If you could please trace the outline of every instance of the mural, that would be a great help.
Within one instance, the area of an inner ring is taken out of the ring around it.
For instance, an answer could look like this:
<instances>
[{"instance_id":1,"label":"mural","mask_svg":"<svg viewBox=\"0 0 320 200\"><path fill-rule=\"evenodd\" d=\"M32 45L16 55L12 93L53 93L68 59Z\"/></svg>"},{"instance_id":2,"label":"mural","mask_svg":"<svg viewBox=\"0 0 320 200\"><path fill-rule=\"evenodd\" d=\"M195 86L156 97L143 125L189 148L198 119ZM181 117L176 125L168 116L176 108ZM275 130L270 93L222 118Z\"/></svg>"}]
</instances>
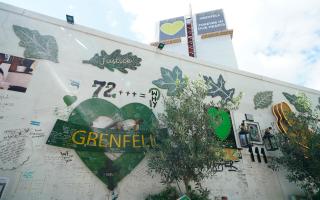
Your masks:
<instances>
[{"instance_id":1,"label":"mural","mask_svg":"<svg viewBox=\"0 0 320 200\"><path fill-rule=\"evenodd\" d=\"M28 59L10 55L6 54L0 53L0 89L7 90L9 90L19 92L26 92L27 88L28 85L31 80L35 66L35 61L33 60Z\"/></svg>"},{"instance_id":2,"label":"mural","mask_svg":"<svg viewBox=\"0 0 320 200\"><path fill-rule=\"evenodd\" d=\"M76 103L77 97L78 96L75 96L65 95L63 98L64 103L68 106L72 105L75 101Z\"/></svg>"},{"instance_id":3,"label":"mural","mask_svg":"<svg viewBox=\"0 0 320 200\"><path fill-rule=\"evenodd\" d=\"M91 142L93 142L93 146L97 147L100 141L96 142L95 140L100 139L101 132L103 130L111 129L115 132L118 130L124 130L117 133L120 134L125 134L125 131L132 130L138 132L139 130L143 130L151 132L159 124L151 109L144 105L139 103L131 103L119 108L110 102L106 100L98 98L91 98L80 103L71 113L67 122L57 122L56 125L62 131L52 132L53 135L50 136L47 142L49 144L54 142L53 137L59 138L57 134L61 136L63 145L70 145L70 134L61 134L67 130L75 130L75 126L79 127L83 130L87 130L86 132L88 136L84 135L73 136L75 140L81 143L80 140L85 138L88 146L92 145ZM104 153L105 147L101 150L84 147L82 148L77 148L76 152L80 158L89 169L103 182L107 185L108 189L112 190L117 186L118 182L131 172L140 162L144 157L144 152L124 152L118 156L110 155ZM89 130L97 130L94 133ZM85 146L84 144L80 144L80 146ZM128 131L125 135L129 135ZM110 137L108 141L112 140ZM98 138L98 133L100 134Z\"/></svg>"},{"instance_id":4,"label":"mural","mask_svg":"<svg viewBox=\"0 0 320 200\"><path fill-rule=\"evenodd\" d=\"M266 108L272 104L272 102L273 92L271 91L265 91L263 92L259 92L256 94L255 94L253 99L255 107L253 108L257 109L259 108L261 109Z\"/></svg>"},{"instance_id":5,"label":"mural","mask_svg":"<svg viewBox=\"0 0 320 200\"><path fill-rule=\"evenodd\" d=\"M305 106L300 103L299 102L299 101L305 99L303 98L307 98L307 97L304 93L300 93L300 95L288 94L290 93L283 92L283 94L290 103L291 104L293 105L298 112L302 112L303 113L308 111L309 108L310 110L310 105L307 105Z\"/></svg>"},{"instance_id":6,"label":"mural","mask_svg":"<svg viewBox=\"0 0 320 200\"><path fill-rule=\"evenodd\" d=\"M213 98L219 96L220 96L223 102L226 103L229 101L232 101L233 96L235 92L235 90L234 88L227 90L225 87L225 83L226 83L222 75L220 73L217 83L214 82L210 76L203 76L207 86L209 87L208 92L208 96L210 96Z\"/></svg>"},{"instance_id":7,"label":"mural","mask_svg":"<svg viewBox=\"0 0 320 200\"><path fill-rule=\"evenodd\" d=\"M106 87L104 88L108 88L104 91L103 96L106 97L110 97L115 98L116 96L116 94L115 93L109 94L115 89L116 85L114 82L109 82L107 83L106 81L102 81L94 80L92 87L97 87L98 85L98 87L94 92L92 96L94 99L94 97L98 97L99 94L104 86Z\"/></svg>"},{"instance_id":8,"label":"mural","mask_svg":"<svg viewBox=\"0 0 320 200\"><path fill-rule=\"evenodd\" d=\"M208 109L208 113L212 120L211 120L210 124L211 126L214 130L214 132L218 138L222 141L223 141L225 147L233 148L237 148L233 129L232 124L231 115L230 117L230 112L222 109L214 108L216 107L212 107Z\"/></svg>"},{"instance_id":9,"label":"mural","mask_svg":"<svg viewBox=\"0 0 320 200\"><path fill-rule=\"evenodd\" d=\"M180 17L174 18L160 21L159 26L160 24L159 31L160 29L159 36L159 41L168 40L183 37L185 37L185 26L184 17L182 16Z\"/></svg>"},{"instance_id":10,"label":"mural","mask_svg":"<svg viewBox=\"0 0 320 200\"><path fill-rule=\"evenodd\" d=\"M91 59L87 60L83 60L83 63L88 64L90 64L97 67L101 69L106 68L112 72L116 69L123 73L128 73L127 69L136 70L138 66L141 66L140 61L141 63L142 59L134 55L130 52L126 54L122 55L121 54L121 50L117 49L109 55L107 54L105 50L101 50L101 54L100 56L97 52Z\"/></svg>"},{"instance_id":11,"label":"mural","mask_svg":"<svg viewBox=\"0 0 320 200\"><path fill-rule=\"evenodd\" d=\"M162 78L157 80L152 81L153 84L162 89L167 89L167 96L172 96L176 95L177 90L185 87L185 81L182 76L182 72L180 68L177 66L175 66L172 71L168 69L161 67L161 72Z\"/></svg>"},{"instance_id":12,"label":"mural","mask_svg":"<svg viewBox=\"0 0 320 200\"><path fill-rule=\"evenodd\" d=\"M24 53L24 57L28 58L43 59L52 61L58 63L58 45L55 38L53 36L47 35L42 35L36 30L31 30L27 28L16 25L13 25L13 29L16 35L20 39L19 46L24 47L25 49Z\"/></svg>"}]
</instances>

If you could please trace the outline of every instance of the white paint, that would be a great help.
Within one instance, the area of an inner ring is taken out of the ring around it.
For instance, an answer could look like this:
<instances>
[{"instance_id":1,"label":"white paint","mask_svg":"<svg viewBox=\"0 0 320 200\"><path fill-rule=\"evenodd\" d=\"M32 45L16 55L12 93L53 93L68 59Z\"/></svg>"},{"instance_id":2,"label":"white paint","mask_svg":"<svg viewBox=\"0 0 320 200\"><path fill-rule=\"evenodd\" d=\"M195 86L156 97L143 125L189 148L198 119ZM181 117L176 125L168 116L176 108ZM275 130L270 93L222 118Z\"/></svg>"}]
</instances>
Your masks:
<instances>
[{"instance_id":1,"label":"white paint","mask_svg":"<svg viewBox=\"0 0 320 200\"><path fill-rule=\"evenodd\" d=\"M254 110L253 97L257 92L269 90L273 90L273 104L286 100L281 92L295 94L301 90L311 98L313 106L317 105L320 92L280 81L233 69L220 65L214 65L184 56L180 56L127 40L77 25L73 25L48 17L0 3L0 16L6 17L0 37L1 45L0 52L23 57L24 48L17 46L20 41L11 28L13 24L37 30L43 35L51 35L56 38L59 48L59 63L39 59L33 74L26 93L19 93L10 91L0 90L1 95L9 95L5 100L14 103L14 107L9 109L3 109L0 120L0 137L4 130L12 129L17 125L27 127L32 126L28 123L35 118L41 122L40 128L45 132L44 138L48 137L57 117L53 111L56 107L66 112L64 117L67 119L69 111L83 101L91 97L96 88L92 88L93 80L98 80L116 83L117 98L106 98L100 93L99 98L106 99L120 108L128 103L137 102L149 106L150 95L148 93L149 89L156 86L151 81L161 78L160 68L164 67L172 70L174 66L178 66L190 79L197 79L199 74L211 76L215 82L221 73L226 81L226 89L235 88L235 95L242 91L244 95L238 111L233 112L234 129L236 130L244 118L245 113L252 114L262 129L270 126L275 120L271 112L271 108ZM46 145L44 140L36 141L37 149L32 151L31 160L14 170L8 171L0 170L0 176L10 177L3 199L9 200L54 199L91 199L105 199L112 194L101 181L91 173L72 150L73 160L67 163L61 159L60 151L65 153L66 149ZM210 197L226 195L232 200L243 199L276 199L287 199L289 195L302 193L293 185L287 183L282 174L278 174L270 170L265 163L251 162L248 152L244 150L242 160L235 165L241 170L237 172L224 171L203 182L212 192ZM147 174L146 160L143 160L133 171L120 182L117 191L120 199L128 199L137 200L144 199L148 194L160 192L164 186L160 182L158 174L153 178ZM127 75L116 70L112 72L107 69L102 70L89 64L83 64L81 60L87 60L104 49L109 55L116 49L120 49L123 54L131 52L142 59L141 65L136 71L130 70ZM70 95L70 80L79 80L80 86L76 94L78 99L71 107L67 108L62 99L66 95ZM120 90L138 93L137 97L122 95L118 95ZM154 110L155 113L162 112L162 106L160 102ZM29 179L24 178L23 174L30 171L34 172ZM227 54L221 54L222 59L228 60L231 55ZM146 94L146 98L139 97L140 92ZM166 94L166 90L161 90L161 94ZM79 44L77 40L81 42L86 48Z\"/></svg>"}]
</instances>

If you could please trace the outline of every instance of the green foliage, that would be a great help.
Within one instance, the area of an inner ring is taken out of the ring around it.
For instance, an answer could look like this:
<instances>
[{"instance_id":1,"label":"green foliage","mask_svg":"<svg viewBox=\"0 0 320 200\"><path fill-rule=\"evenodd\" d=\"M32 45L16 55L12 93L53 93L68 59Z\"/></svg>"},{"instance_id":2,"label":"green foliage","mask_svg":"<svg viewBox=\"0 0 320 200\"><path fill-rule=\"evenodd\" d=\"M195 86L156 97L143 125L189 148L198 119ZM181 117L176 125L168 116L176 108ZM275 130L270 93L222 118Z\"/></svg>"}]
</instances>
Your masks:
<instances>
[{"instance_id":1,"label":"green foliage","mask_svg":"<svg viewBox=\"0 0 320 200\"><path fill-rule=\"evenodd\" d=\"M277 134L280 142L280 149L283 154L279 157L275 158L271 166L272 168L277 169L281 166L285 168L288 174L287 175L288 180L295 183L301 187L310 198L317 199L320 195L320 142L319 115L318 110L311 111L310 107L310 101L302 95L297 97L296 103L299 108L305 108L300 112L295 114L293 113L287 116L292 124L289 129L287 134Z\"/></svg>"},{"instance_id":2,"label":"green foliage","mask_svg":"<svg viewBox=\"0 0 320 200\"><path fill-rule=\"evenodd\" d=\"M158 194L150 195L145 199L147 200L177 200L179 198L179 194L177 190L173 187L168 186L167 188L166 186L166 189L162 191Z\"/></svg>"},{"instance_id":3,"label":"green foliage","mask_svg":"<svg viewBox=\"0 0 320 200\"><path fill-rule=\"evenodd\" d=\"M15 33L19 38L21 40L18 44L22 47L25 47L24 56L24 57L29 58L43 59L50 60L54 62L58 63L58 46L56 41L54 37L49 35L42 35L36 30L31 30L27 28L16 25L13 25L13 29Z\"/></svg>"},{"instance_id":4,"label":"green foliage","mask_svg":"<svg viewBox=\"0 0 320 200\"><path fill-rule=\"evenodd\" d=\"M311 110L311 103L308 97L303 93L298 93L298 95L291 94L284 92L283 93L283 94L287 99L295 108L298 112L304 113L312 111Z\"/></svg>"},{"instance_id":5,"label":"green foliage","mask_svg":"<svg viewBox=\"0 0 320 200\"><path fill-rule=\"evenodd\" d=\"M208 109L213 105L204 103L207 93L207 88L203 80L189 82L187 79L184 87L179 87L175 96L164 98L164 113L159 116L161 122L164 127L168 128L169 132L168 137L163 138L160 144L153 149L149 151L149 172L155 172L161 175L163 183L170 183L176 180L183 181L188 193L191 191L188 186L191 180L200 185L200 181L215 174L214 170L217 162L221 160L223 155L221 145L217 139L210 124L211 117L208 114Z\"/></svg>"},{"instance_id":6,"label":"green foliage","mask_svg":"<svg viewBox=\"0 0 320 200\"><path fill-rule=\"evenodd\" d=\"M153 195L149 195L146 199L147 200L177 200L181 195L180 196L178 192L175 187L168 186L167 188L158 194ZM203 194L200 193L194 190L191 190L188 196L191 200L209 200L208 196L209 194L208 192Z\"/></svg>"}]
</instances>

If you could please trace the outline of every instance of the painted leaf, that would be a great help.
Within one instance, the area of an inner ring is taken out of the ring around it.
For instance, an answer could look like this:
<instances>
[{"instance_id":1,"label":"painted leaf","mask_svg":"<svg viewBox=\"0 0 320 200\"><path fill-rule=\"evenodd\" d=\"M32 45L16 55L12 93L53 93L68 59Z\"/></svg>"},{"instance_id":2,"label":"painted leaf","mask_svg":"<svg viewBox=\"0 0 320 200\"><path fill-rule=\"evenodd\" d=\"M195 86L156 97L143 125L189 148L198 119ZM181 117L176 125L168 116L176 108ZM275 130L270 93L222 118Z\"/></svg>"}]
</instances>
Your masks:
<instances>
[{"instance_id":1,"label":"painted leaf","mask_svg":"<svg viewBox=\"0 0 320 200\"><path fill-rule=\"evenodd\" d=\"M179 82L178 87L181 88L185 87L185 81L182 77L182 73L181 69L177 66L176 65L172 71L171 71L168 69L162 67L161 70L161 72L162 78L157 80L152 81L153 84L162 89L167 89L167 95L170 96L174 96L176 93L178 88L177 87L177 82Z\"/></svg>"},{"instance_id":2,"label":"painted leaf","mask_svg":"<svg viewBox=\"0 0 320 200\"><path fill-rule=\"evenodd\" d=\"M255 109L262 108L260 109L267 108L270 104L271 106L272 102L273 92L271 91L266 91L262 92L258 92L254 97L253 102L254 100Z\"/></svg>"},{"instance_id":3,"label":"painted leaf","mask_svg":"<svg viewBox=\"0 0 320 200\"><path fill-rule=\"evenodd\" d=\"M136 70L138 66L141 66L140 61L141 63L142 59L134 55L130 52L126 54L122 55L121 54L121 50L117 49L109 55L103 49L100 56L97 52L91 59L87 60L83 60L83 63L93 65L101 69L106 68L113 72L115 68L116 69L123 73L128 73L127 69Z\"/></svg>"},{"instance_id":4,"label":"painted leaf","mask_svg":"<svg viewBox=\"0 0 320 200\"><path fill-rule=\"evenodd\" d=\"M283 94L290 103L291 104L293 105L298 112L300 112L304 113L308 111L308 107L305 106L300 103L299 102L299 97L293 94L292 95L288 93L284 92L283 93Z\"/></svg>"},{"instance_id":5,"label":"painted leaf","mask_svg":"<svg viewBox=\"0 0 320 200\"><path fill-rule=\"evenodd\" d=\"M43 59L52 61L58 63L58 46L56 41L54 37L49 35L42 35L36 30L31 30L27 28L15 25L13 25L13 28L15 33L19 38L20 39L19 46L24 47L25 49L24 53L24 57L29 58Z\"/></svg>"},{"instance_id":6,"label":"painted leaf","mask_svg":"<svg viewBox=\"0 0 320 200\"><path fill-rule=\"evenodd\" d=\"M222 101L226 102L231 101L235 92L235 90L234 88L227 90L225 87L225 81L222 76L221 73L216 84L210 76L203 76L204 79L209 88L208 91L208 96L212 96L213 98L219 96L221 97Z\"/></svg>"}]
</instances>

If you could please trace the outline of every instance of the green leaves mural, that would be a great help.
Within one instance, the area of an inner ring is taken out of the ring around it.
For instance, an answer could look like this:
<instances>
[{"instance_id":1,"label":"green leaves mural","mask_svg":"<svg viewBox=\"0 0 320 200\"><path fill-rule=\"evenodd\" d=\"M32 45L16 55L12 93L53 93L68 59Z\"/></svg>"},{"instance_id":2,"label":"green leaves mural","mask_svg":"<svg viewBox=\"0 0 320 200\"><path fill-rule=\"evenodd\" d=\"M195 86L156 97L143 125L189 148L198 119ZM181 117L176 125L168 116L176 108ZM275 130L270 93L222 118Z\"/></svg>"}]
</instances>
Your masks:
<instances>
[{"instance_id":1,"label":"green leaves mural","mask_svg":"<svg viewBox=\"0 0 320 200\"><path fill-rule=\"evenodd\" d=\"M97 98L93 98L84 101L75 108L70 115L68 121L72 123L90 127L95 119L100 116L104 116L112 118L116 116L121 118L123 120L130 119L141 120L142 124L139 125L139 129L150 130L157 126L158 122L151 109L144 105L139 103L131 103L119 108L107 100ZM76 151L80 158L91 171L103 182L107 185L108 189L113 190L121 180L133 170L140 162L144 157L144 153L122 153L121 156L114 160L112 160L105 155L104 152Z\"/></svg>"},{"instance_id":2,"label":"green leaves mural","mask_svg":"<svg viewBox=\"0 0 320 200\"><path fill-rule=\"evenodd\" d=\"M103 50L101 50L101 54L100 56L97 52L91 59L87 60L83 60L83 63L93 65L101 69L107 68L109 70L113 72L116 69L123 73L128 73L127 69L136 70L138 66L141 66L140 61L141 63L142 59L134 55L130 52L126 54L122 55L121 54L121 50L117 49L109 55Z\"/></svg>"},{"instance_id":3,"label":"green leaves mural","mask_svg":"<svg viewBox=\"0 0 320 200\"><path fill-rule=\"evenodd\" d=\"M225 102L232 101L235 90L234 88L227 90L225 87L225 83L226 83L222 75L220 73L217 83L214 82L210 76L203 76L207 86L209 87L208 92L208 96L210 96L213 98L219 96L220 96L223 102Z\"/></svg>"},{"instance_id":4,"label":"green leaves mural","mask_svg":"<svg viewBox=\"0 0 320 200\"><path fill-rule=\"evenodd\" d=\"M42 35L36 30L31 30L27 28L16 25L13 25L13 29L15 33L19 38L21 40L18 45L25 48L24 55L24 57L28 58L32 58L50 60L54 62L58 63L58 46L56 41L54 37L49 35Z\"/></svg>"},{"instance_id":5,"label":"green leaves mural","mask_svg":"<svg viewBox=\"0 0 320 200\"><path fill-rule=\"evenodd\" d=\"M167 95L170 96L174 96L176 93L178 89L186 87L185 86L186 80L182 77L182 73L181 69L177 66L175 66L171 72L169 69L168 69L161 67L161 72L162 78L157 80L152 81L153 84L162 89L167 89Z\"/></svg>"},{"instance_id":6,"label":"green leaves mural","mask_svg":"<svg viewBox=\"0 0 320 200\"><path fill-rule=\"evenodd\" d=\"M267 108L268 106L272 104L273 92L271 91L266 91L262 92L259 92L255 95L253 99L255 107L254 108L256 109L261 108L259 109Z\"/></svg>"},{"instance_id":7,"label":"green leaves mural","mask_svg":"<svg viewBox=\"0 0 320 200\"><path fill-rule=\"evenodd\" d=\"M308 112L311 108L311 103L307 96L303 93L299 93L298 95L291 94L284 92L283 93L283 94L290 103L291 104L294 106L297 111L303 113Z\"/></svg>"}]
</instances>

